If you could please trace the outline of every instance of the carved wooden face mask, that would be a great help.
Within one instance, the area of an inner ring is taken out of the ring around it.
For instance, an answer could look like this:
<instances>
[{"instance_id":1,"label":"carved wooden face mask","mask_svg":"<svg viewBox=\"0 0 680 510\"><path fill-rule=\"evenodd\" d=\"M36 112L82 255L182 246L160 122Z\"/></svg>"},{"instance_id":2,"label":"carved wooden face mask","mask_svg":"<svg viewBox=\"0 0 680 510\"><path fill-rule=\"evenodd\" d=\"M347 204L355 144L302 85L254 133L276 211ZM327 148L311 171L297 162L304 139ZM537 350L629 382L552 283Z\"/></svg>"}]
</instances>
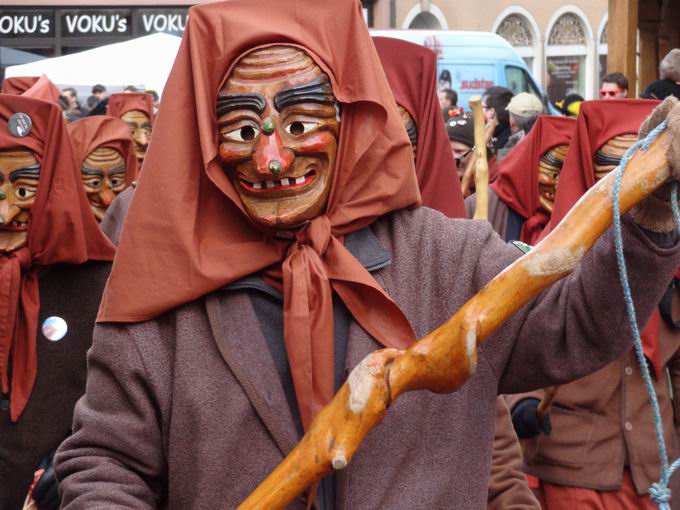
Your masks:
<instances>
[{"instance_id":1,"label":"carved wooden face mask","mask_svg":"<svg viewBox=\"0 0 680 510\"><path fill-rule=\"evenodd\" d=\"M98 147L86 157L81 170L81 179L91 207L97 221L101 221L115 196L125 189L125 175L126 169L125 162L121 154L114 149L107 147Z\"/></svg>"},{"instance_id":2,"label":"carved wooden face mask","mask_svg":"<svg viewBox=\"0 0 680 510\"><path fill-rule=\"evenodd\" d=\"M415 122L411 116L406 109L404 109L401 105L397 105L401 116L402 121L407 132L408 136L410 142L412 147L413 157L414 163L417 155L418 133L417 128Z\"/></svg>"},{"instance_id":3,"label":"carved wooden face mask","mask_svg":"<svg viewBox=\"0 0 680 510\"><path fill-rule=\"evenodd\" d=\"M40 176L40 165L32 152L28 149L0 150L0 252L9 253L25 245L27 241L29 224L31 217L31 209L34 203Z\"/></svg>"},{"instance_id":4,"label":"carved wooden face mask","mask_svg":"<svg viewBox=\"0 0 680 510\"><path fill-rule=\"evenodd\" d=\"M550 214L553 210L556 188L565 158L567 153L568 145L564 144L553 147L544 154L539 161L538 181L539 189L539 202L542 208Z\"/></svg>"},{"instance_id":5,"label":"carved wooden face mask","mask_svg":"<svg viewBox=\"0 0 680 510\"><path fill-rule=\"evenodd\" d=\"M596 153L594 159L594 163L595 181L597 182L618 166L624 154L637 139L637 135L633 134L623 134L612 138L603 145Z\"/></svg>"},{"instance_id":6,"label":"carved wooden face mask","mask_svg":"<svg viewBox=\"0 0 680 510\"><path fill-rule=\"evenodd\" d=\"M143 112L139 110L131 110L122 115L121 119L131 127L131 137L134 143L135 149L135 154L140 165L141 165L146 154L151 135L151 125L149 117Z\"/></svg>"},{"instance_id":7,"label":"carved wooden face mask","mask_svg":"<svg viewBox=\"0 0 680 510\"><path fill-rule=\"evenodd\" d=\"M284 46L274 46L256 50L244 56L237 62L218 97L217 112L219 131L219 144L218 155L228 173L247 212L255 222L271 227L286 228L298 226L316 217L324 211L327 201L336 157L339 129L338 108L328 76L305 52L297 48Z\"/></svg>"}]
</instances>

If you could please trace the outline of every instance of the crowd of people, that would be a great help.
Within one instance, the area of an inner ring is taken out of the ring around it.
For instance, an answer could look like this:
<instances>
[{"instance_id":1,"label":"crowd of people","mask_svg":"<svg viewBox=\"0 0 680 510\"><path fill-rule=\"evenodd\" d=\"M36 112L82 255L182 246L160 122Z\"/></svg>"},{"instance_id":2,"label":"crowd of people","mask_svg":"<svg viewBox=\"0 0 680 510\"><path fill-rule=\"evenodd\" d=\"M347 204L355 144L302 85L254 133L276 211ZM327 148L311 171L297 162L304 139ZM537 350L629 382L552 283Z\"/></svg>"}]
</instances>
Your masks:
<instances>
[{"instance_id":1,"label":"crowd of people","mask_svg":"<svg viewBox=\"0 0 680 510\"><path fill-rule=\"evenodd\" d=\"M0 102L0 510L107 508L236 508L287 455L346 381L351 385L348 412L362 413L354 368L375 349L405 350L445 321L498 274L551 233L585 193L618 166L630 145L667 119L670 142L665 156L674 179L680 175L680 48L662 60L659 78L634 100L621 72L604 76L597 101L567 96L556 106L564 115L548 115L541 97L492 85L482 96L489 177L487 220L470 220L479 204L473 176L476 160L473 117L450 88L438 90L436 54L406 41L369 35L356 0L328 4L307 0L252 2L221 2L194 7L161 102L154 91L127 90L110 94L98 83L82 105L74 88L58 89L46 76L5 79ZM649 489L660 477L653 419L619 288L612 232L608 230L573 272L523 307L483 344L466 346L475 372L458 392L444 395L421 391L402 396L344 469L332 470L305 494L292 495L283 508L335 508L653 509ZM623 216L623 238L646 357L658 395L670 461L680 455L680 244L666 183ZM245 21L265 17L276 30ZM329 432L327 444L343 440Z\"/></svg>"}]
</instances>

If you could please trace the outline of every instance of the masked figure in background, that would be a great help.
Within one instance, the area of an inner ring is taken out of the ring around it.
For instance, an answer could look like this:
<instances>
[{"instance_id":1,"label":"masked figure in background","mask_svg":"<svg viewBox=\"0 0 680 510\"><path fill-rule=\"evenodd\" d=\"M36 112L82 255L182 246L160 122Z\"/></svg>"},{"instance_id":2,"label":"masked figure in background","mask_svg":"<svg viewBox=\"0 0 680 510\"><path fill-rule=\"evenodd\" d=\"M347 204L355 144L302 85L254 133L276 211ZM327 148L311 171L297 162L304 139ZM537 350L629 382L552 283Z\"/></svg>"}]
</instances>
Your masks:
<instances>
[{"instance_id":1,"label":"masked figure in background","mask_svg":"<svg viewBox=\"0 0 680 510\"><path fill-rule=\"evenodd\" d=\"M5 78L2 87L2 93L18 95L35 99L39 99L52 102L60 106L60 101L61 91L44 74L40 77L19 77Z\"/></svg>"},{"instance_id":2,"label":"masked figure in background","mask_svg":"<svg viewBox=\"0 0 680 510\"><path fill-rule=\"evenodd\" d=\"M458 216L462 203L459 178L453 170L455 166L444 126L441 121L436 97L432 92L436 90L436 55L430 50L419 45L387 37L372 37L389 84L394 95L413 149L423 205ZM510 418L508 407L500 396L497 401L497 415L487 509L501 509L520 504L524 508L541 508L531 492L521 471L521 452ZM428 130L420 130L417 126L428 126ZM411 115L403 105L408 105ZM433 155L437 155L437 159L433 161Z\"/></svg>"},{"instance_id":3,"label":"masked figure in background","mask_svg":"<svg viewBox=\"0 0 680 510\"><path fill-rule=\"evenodd\" d=\"M114 198L133 183L137 177L138 168L134 145L130 136L130 129L122 120L108 116L95 116L81 119L68 126L76 157L76 162L80 164L82 185L86 193L96 220L100 223Z\"/></svg>"},{"instance_id":4,"label":"masked figure in background","mask_svg":"<svg viewBox=\"0 0 680 510\"><path fill-rule=\"evenodd\" d=\"M395 39L375 36L373 40L388 81L403 119L414 153L415 167L423 205L438 210L449 217L465 217L460 186L455 164L448 145L445 127L442 122L438 101L436 86L436 55L430 50L419 45Z\"/></svg>"},{"instance_id":5,"label":"masked figure in background","mask_svg":"<svg viewBox=\"0 0 680 510\"><path fill-rule=\"evenodd\" d=\"M541 116L528 134L514 147L500 164L498 178L491 184L489 192L489 220L498 234L507 241L518 240L534 246L550 218L554 203L556 186L559 179L576 120L563 117ZM474 214L475 198L474 194L465 200L469 218Z\"/></svg>"},{"instance_id":6,"label":"masked figure in background","mask_svg":"<svg viewBox=\"0 0 680 510\"><path fill-rule=\"evenodd\" d=\"M152 144L123 229L115 264L103 299L89 360L88 387L74 417L74 433L60 447L55 463L65 510L103 506L189 508L236 507L295 444L350 371L367 354L383 346L402 348L434 329L521 253L501 240L486 223L449 218L420 204L412 149L361 12L359 0L231 0L192 7L180 50L166 85ZM320 508L482 508L486 504L498 390L509 393L552 385L595 370L630 347L620 318L593 312L586 302L619 310L623 298L593 282L617 278L611 238L608 234L585 256L579 269L531 302L481 346L475 374L456 394L411 393L391 409L377 432L368 436L349 467L326 478L312 494ZM634 292L644 316L680 260L680 246L655 247L627 217L624 232ZM306 496L291 503L293 509L306 508Z\"/></svg>"},{"instance_id":7,"label":"masked figure in background","mask_svg":"<svg viewBox=\"0 0 680 510\"><path fill-rule=\"evenodd\" d=\"M0 291L3 297L0 306L0 379L2 395L0 403L0 508L20 508L34 479L34 472L40 467L33 493L39 508L59 508L51 456L61 442L70 432L74 405L85 389L86 352L89 347L98 304L109 270L109 262L113 257L113 247L98 228L85 197L61 109L52 103L2 93L0 98Z\"/></svg>"},{"instance_id":8,"label":"masked figure in background","mask_svg":"<svg viewBox=\"0 0 680 510\"><path fill-rule=\"evenodd\" d=\"M136 155L139 167L141 169L151 138L152 129L155 117L152 98L149 94L133 92L111 94L108 99L107 111L107 115L119 118L129 125L131 137L134 143Z\"/></svg>"},{"instance_id":9,"label":"masked figure in background","mask_svg":"<svg viewBox=\"0 0 680 510\"><path fill-rule=\"evenodd\" d=\"M656 509L646 494L651 484L659 479L659 461L649 400L635 354L632 349L619 359L593 374L558 388L550 413L539 422L535 411L543 392L514 395L510 399L514 423L519 436L525 438L525 470L540 479L540 489L546 510L561 510L580 508L579 504L595 509ZM637 137L634 133L657 105L656 101L622 99L601 101L588 101L583 103L558 186L553 215L544 235L562 219L570 207L597 181L617 166L623 153ZM675 396L680 394L680 333L675 322L680 316L677 287L667 291L657 311L652 316L642 333L644 351L653 374L654 384L659 400L670 461L678 457L677 427L673 417L679 415L678 399L670 399L669 379ZM639 217L640 222L653 232L657 227ZM592 305L603 313L612 313L594 301ZM611 291L619 293L618 283L613 283ZM675 476L672 484L678 485Z\"/></svg>"}]
</instances>

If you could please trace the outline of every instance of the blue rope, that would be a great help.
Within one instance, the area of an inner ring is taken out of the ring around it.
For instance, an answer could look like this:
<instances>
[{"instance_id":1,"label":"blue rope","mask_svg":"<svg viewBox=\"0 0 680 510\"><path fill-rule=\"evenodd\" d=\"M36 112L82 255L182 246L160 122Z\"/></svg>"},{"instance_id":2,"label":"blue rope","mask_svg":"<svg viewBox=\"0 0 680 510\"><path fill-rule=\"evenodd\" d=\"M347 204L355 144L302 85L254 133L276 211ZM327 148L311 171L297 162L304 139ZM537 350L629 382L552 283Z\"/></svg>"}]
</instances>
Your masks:
<instances>
[{"instance_id":1,"label":"blue rope","mask_svg":"<svg viewBox=\"0 0 680 510\"><path fill-rule=\"evenodd\" d=\"M668 486L671 475L680 465L680 458L669 465L659 404L648 366L643 351L642 342L636 316L635 308L629 284L623 248L623 241L621 227L619 196L623 173L628 162L637 150L646 151L650 145L667 126L665 121L652 130L646 138L635 143L625 154L615 172L615 183L612 191L613 211L613 223L616 253L620 279L623 290L627 313L633 335L635 352L646 388L649 395L655 424L655 431L661 466L661 478L649 488L649 493L652 500L661 510L670 510L671 491ZM671 193L671 204L676 225L680 232L680 211L677 204L677 182L673 182Z\"/></svg>"}]
</instances>

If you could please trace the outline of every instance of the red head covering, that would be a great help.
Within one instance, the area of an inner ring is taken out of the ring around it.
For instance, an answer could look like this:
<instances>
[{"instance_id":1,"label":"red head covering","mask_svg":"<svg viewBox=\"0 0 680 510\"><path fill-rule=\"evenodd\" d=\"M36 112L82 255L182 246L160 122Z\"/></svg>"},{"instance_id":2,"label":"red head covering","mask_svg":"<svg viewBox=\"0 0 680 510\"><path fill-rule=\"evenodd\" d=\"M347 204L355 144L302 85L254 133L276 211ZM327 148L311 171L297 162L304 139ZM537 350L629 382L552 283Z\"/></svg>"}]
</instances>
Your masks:
<instances>
[{"instance_id":1,"label":"red head covering","mask_svg":"<svg viewBox=\"0 0 680 510\"><path fill-rule=\"evenodd\" d=\"M423 205L439 210L447 216L465 218L466 214L455 163L439 105L437 94L436 54L431 50L419 45L396 39L384 37L374 37L373 40L397 104L403 107L412 117L416 125L418 133L416 160L416 173L422 197Z\"/></svg>"},{"instance_id":2,"label":"red head covering","mask_svg":"<svg viewBox=\"0 0 680 510\"><path fill-rule=\"evenodd\" d=\"M596 153L607 141L614 137L625 134L637 134L642 123L645 119L660 102L654 100L621 99L617 100L604 100L586 101L581 104L576 126L565 162L558 183L554 209L549 223L542 235L547 235L564 217L585 192L595 184L594 164L593 160ZM661 376L660 352L658 345L659 314L657 309L642 332L643 348L646 356L652 364L658 377Z\"/></svg>"},{"instance_id":3,"label":"red head covering","mask_svg":"<svg viewBox=\"0 0 680 510\"><path fill-rule=\"evenodd\" d=\"M316 0L235 0L192 7L180 49L169 78L142 175L132 203L99 314L99 321L133 322L147 320L252 273L270 269L269 274L282 274L284 301L284 336L302 420L305 426L333 394L333 322L331 296L334 290L360 325L383 345L407 347L415 336L403 313L341 242L344 235L367 226L386 213L420 203L411 147L363 17L359 0L339 0L330 5ZM237 60L251 49L272 44L291 44L303 48L330 77L334 94L342 106L339 143L326 212L286 239L255 226L245 211L238 194L217 159L217 92ZM164 200L158 200L159 182L164 186Z\"/></svg>"},{"instance_id":4,"label":"red head covering","mask_svg":"<svg viewBox=\"0 0 680 510\"><path fill-rule=\"evenodd\" d=\"M113 260L114 248L102 233L91 212L81 183L61 109L53 103L18 96L2 94L0 98L0 150L23 148L31 150L41 166L39 183L29 225L27 244L11 253L0 255L0 381L3 393L11 393L10 416L13 421L17 420L30 396L37 372L37 353L36 340L39 306L38 267L59 263L83 263L89 259ZM25 113L32 119L32 128L28 136L21 138L12 136L8 129L8 120L17 112ZM9 359L12 363L10 380Z\"/></svg>"},{"instance_id":5,"label":"red head covering","mask_svg":"<svg viewBox=\"0 0 680 510\"><path fill-rule=\"evenodd\" d=\"M7 94L20 95L30 88L38 81L39 77L10 77L4 79L2 84L2 88L1 92Z\"/></svg>"},{"instance_id":6,"label":"red head covering","mask_svg":"<svg viewBox=\"0 0 680 510\"><path fill-rule=\"evenodd\" d=\"M528 133L500 164L500 169L498 179L490 185L502 201L525 219L520 235L520 240L531 245L535 244L540 234L550 218L549 214L542 208L539 201L538 168L540 159L544 154L555 146L569 144L576 121L572 118L551 116L541 116Z\"/></svg>"},{"instance_id":7,"label":"red head covering","mask_svg":"<svg viewBox=\"0 0 680 510\"><path fill-rule=\"evenodd\" d=\"M129 111L136 110L144 112L148 117L153 127L155 117L153 110L153 99L150 94L135 92L127 92L125 93L115 93L110 95L108 99L107 111L107 115L119 118Z\"/></svg>"},{"instance_id":8,"label":"red head covering","mask_svg":"<svg viewBox=\"0 0 680 510\"><path fill-rule=\"evenodd\" d=\"M138 165L133 142L130 136L130 130L127 124L118 118L102 115L85 117L67 125L69 134L73 143L77 167L81 168L83 163L90 153L102 146L114 149L120 153L125 161L126 167L125 180L127 186L137 179L138 171Z\"/></svg>"},{"instance_id":9,"label":"red head covering","mask_svg":"<svg viewBox=\"0 0 680 510\"><path fill-rule=\"evenodd\" d=\"M640 126L644 120L659 103L659 101L634 99L618 99L614 100L602 100L586 101L582 103L570 146L559 180L554 207L549 224L544 231L543 237L553 229L587 190L595 184L595 177L593 160L596 153L611 138L625 134L637 134Z\"/></svg>"},{"instance_id":10,"label":"red head covering","mask_svg":"<svg viewBox=\"0 0 680 510\"><path fill-rule=\"evenodd\" d=\"M12 94L53 102L59 106L59 98L62 92L44 74L40 77L22 77L6 78L3 83L2 93Z\"/></svg>"}]
</instances>

